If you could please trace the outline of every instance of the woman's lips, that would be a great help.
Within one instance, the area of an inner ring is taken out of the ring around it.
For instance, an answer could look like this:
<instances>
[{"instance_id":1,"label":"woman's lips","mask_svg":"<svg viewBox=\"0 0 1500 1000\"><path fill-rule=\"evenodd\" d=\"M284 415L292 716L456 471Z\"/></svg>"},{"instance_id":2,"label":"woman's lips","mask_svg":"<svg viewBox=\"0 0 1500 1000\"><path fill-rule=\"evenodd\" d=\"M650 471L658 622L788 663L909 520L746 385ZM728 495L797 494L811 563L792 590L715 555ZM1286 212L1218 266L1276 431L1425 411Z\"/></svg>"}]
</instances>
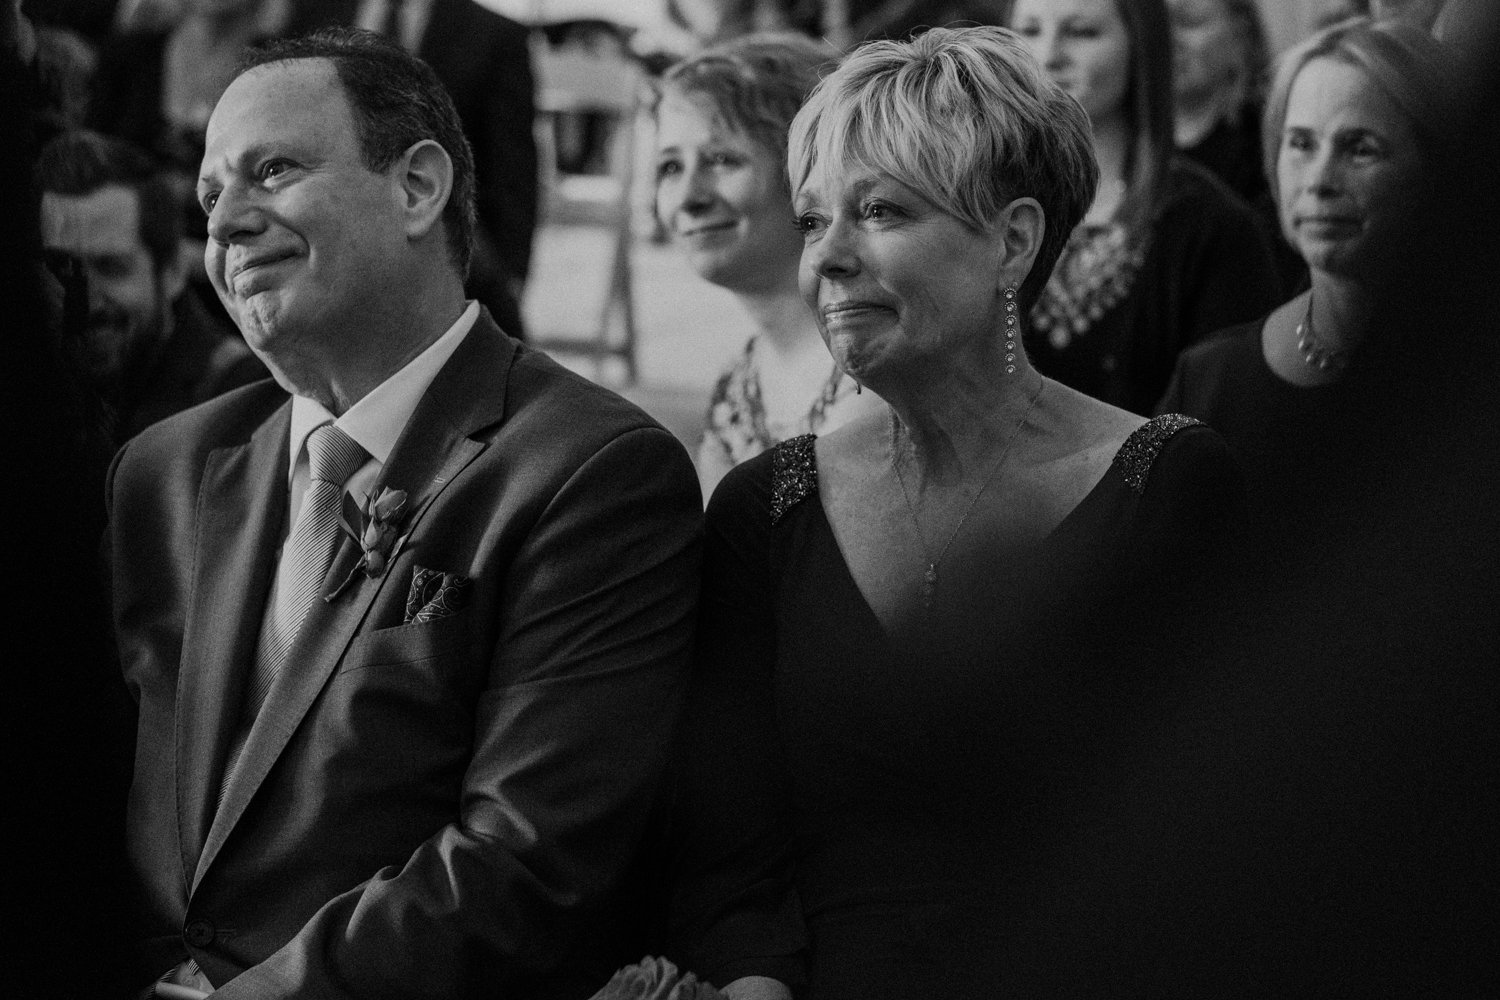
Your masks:
<instances>
[{"instance_id":1,"label":"woman's lips","mask_svg":"<svg viewBox=\"0 0 1500 1000\"><path fill-rule=\"evenodd\" d=\"M824 305L820 311L825 325L831 327L856 324L881 316L893 315L894 310L876 303L853 300Z\"/></svg>"}]
</instances>

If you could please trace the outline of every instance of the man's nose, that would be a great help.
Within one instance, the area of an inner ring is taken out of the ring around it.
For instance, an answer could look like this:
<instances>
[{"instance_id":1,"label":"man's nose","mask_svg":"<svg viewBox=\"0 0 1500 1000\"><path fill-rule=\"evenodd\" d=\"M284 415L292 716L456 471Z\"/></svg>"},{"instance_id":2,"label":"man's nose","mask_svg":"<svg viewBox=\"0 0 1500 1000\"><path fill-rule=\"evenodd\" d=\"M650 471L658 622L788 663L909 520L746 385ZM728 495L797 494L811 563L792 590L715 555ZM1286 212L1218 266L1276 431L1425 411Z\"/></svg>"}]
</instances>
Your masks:
<instances>
[{"instance_id":1,"label":"man's nose","mask_svg":"<svg viewBox=\"0 0 1500 1000\"><path fill-rule=\"evenodd\" d=\"M226 247L236 239L263 231L265 227L264 214L246 191L236 184L226 186L218 195L209 214L207 229L210 241Z\"/></svg>"}]
</instances>

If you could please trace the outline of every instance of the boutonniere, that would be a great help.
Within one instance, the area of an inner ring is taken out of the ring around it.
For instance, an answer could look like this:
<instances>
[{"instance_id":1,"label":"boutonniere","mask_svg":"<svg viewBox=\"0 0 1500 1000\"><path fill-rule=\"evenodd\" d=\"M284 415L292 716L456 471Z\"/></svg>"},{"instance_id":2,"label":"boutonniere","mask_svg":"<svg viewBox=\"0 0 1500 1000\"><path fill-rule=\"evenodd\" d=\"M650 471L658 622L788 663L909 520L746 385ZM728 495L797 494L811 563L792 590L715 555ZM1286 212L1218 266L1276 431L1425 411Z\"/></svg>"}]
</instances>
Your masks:
<instances>
[{"instance_id":1,"label":"boutonniere","mask_svg":"<svg viewBox=\"0 0 1500 1000\"><path fill-rule=\"evenodd\" d=\"M369 579L378 578L386 572L393 552L405 538L401 531L406 516L408 496L406 491L384 487L378 494L367 494L362 508L351 494L345 493L340 523L345 534L361 547L362 555L345 580L326 599L331 601L346 589L361 571Z\"/></svg>"}]
</instances>

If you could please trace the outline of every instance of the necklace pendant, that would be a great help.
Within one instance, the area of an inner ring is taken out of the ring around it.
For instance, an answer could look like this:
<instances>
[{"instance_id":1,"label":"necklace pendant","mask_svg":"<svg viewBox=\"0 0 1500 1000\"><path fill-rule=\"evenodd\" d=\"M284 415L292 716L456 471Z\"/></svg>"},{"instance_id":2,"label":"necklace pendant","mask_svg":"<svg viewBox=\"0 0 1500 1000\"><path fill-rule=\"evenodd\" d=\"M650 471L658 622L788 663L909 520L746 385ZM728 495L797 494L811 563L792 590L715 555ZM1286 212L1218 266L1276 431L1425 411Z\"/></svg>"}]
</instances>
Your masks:
<instances>
[{"instance_id":1,"label":"necklace pendant","mask_svg":"<svg viewBox=\"0 0 1500 1000\"><path fill-rule=\"evenodd\" d=\"M929 564L923 576L923 604L925 609L931 609L938 580L936 564Z\"/></svg>"}]
</instances>

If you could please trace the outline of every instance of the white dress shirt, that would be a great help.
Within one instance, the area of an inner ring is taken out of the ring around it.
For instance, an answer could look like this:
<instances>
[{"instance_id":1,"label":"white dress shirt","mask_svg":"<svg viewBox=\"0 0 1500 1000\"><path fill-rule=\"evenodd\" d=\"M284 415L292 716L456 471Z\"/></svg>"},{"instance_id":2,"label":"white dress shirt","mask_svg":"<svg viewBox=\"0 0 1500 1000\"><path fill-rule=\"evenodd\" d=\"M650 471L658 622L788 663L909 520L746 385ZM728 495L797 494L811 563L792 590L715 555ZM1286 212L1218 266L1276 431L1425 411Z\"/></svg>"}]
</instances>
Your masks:
<instances>
[{"instance_id":1,"label":"white dress shirt","mask_svg":"<svg viewBox=\"0 0 1500 1000\"><path fill-rule=\"evenodd\" d=\"M346 490L362 503L429 385L471 329L478 317L479 303L471 300L459 318L443 335L409 363L354 404L339 418L313 399L293 396L289 440L289 507L287 527L295 526L310 479L310 467L305 442L314 429L330 421L363 447L371 457L346 483Z\"/></svg>"}]
</instances>

